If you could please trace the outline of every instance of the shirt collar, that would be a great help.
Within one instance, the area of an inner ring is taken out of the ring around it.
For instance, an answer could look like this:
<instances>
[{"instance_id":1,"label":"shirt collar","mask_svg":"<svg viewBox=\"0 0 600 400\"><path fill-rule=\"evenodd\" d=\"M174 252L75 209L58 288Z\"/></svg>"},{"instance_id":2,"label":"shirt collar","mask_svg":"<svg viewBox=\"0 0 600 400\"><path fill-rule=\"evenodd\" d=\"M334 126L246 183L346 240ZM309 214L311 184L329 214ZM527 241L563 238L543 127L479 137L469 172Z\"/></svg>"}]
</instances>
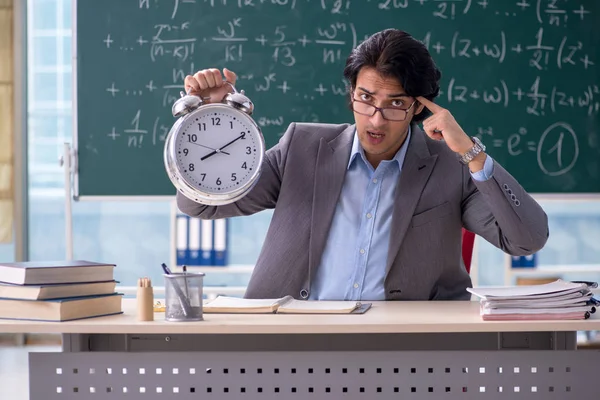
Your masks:
<instances>
[{"instance_id":1,"label":"shirt collar","mask_svg":"<svg viewBox=\"0 0 600 400\"><path fill-rule=\"evenodd\" d=\"M358 137L356 130L355 130L350 158L347 167L349 169L354 160L359 156L365 164L369 165ZM401 170L403 165L404 160L406 156L408 145L410 141L411 135L411 125L409 125L408 132L406 138L404 142L391 161L396 161L399 169Z\"/></svg>"}]
</instances>

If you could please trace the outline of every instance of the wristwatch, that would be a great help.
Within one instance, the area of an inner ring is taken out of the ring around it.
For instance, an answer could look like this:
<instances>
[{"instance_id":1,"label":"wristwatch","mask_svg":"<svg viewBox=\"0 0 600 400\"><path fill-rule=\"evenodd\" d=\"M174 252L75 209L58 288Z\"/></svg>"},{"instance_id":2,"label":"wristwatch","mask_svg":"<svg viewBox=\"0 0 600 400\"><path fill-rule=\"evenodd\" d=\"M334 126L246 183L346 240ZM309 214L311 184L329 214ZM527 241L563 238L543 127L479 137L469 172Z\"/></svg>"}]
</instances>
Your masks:
<instances>
[{"instance_id":1,"label":"wristwatch","mask_svg":"<svg viewBox=\"0 0 600 400\"><path fill-rule=\"evenodd\" d=\"M459 156L459 160L462 164L467 165L481 152L485 151L486 147L481 141L478 137L470 137L474 144L465 154Z\"/></svg>"}]
</instances>

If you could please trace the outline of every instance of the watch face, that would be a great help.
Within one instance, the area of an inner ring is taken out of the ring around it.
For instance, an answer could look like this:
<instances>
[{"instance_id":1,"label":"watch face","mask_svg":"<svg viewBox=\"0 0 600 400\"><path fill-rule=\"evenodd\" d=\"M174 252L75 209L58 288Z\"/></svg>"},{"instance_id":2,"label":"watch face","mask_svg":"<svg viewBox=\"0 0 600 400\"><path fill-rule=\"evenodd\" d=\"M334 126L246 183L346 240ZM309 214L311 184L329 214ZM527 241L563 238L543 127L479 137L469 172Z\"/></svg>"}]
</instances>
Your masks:
<instances>
[{"instance_id":1,"label":"watch face","mask_svg":"<svg viewBox=\"0 0 600 400\"><path fill-rule=\"evenodd\" d=\"M189 115L179 129L173 148L176 163L180 174L188 184L206 194L224 195L241 190L250 184L259 171L264 148L262 136L251 118L244 113L222 104L212 104L201 107Z\"/></svg>"}]
</instances>

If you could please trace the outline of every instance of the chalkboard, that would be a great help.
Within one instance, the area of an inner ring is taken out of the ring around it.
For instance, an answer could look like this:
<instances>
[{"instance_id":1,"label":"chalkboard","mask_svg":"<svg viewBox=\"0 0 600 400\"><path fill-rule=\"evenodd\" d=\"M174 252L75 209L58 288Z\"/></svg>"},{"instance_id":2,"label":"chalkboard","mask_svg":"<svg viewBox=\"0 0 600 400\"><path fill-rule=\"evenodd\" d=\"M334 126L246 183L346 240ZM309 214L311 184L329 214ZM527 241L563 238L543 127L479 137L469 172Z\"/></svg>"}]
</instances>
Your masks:
<instances>
[{"instance_id":1,"label":"chalkboard","mask_svg":"<svg viewBox=\"0 0 600 400\"><path fill-rule=\"evenodd\" d=\"M520 0L508 1L474 0L150 0L78 0L76 16L76 106L77 196L150 196L173 195L175 191L164 170L162 154L165 137L174 120L169 110L179 95L185 75L207 67L227 67L239 74L238 89L244 89L255 104L255 119L262 128L269 148L275 144L290 122L353 122L352 115L347 108L346 85L341 74L348 53L368 35L391 26L405 30L426 44L442 72L441 94L436 101L451 111L467 133L481 137L492 155L532 193L600 193L600 1Z\"/></svg>"}]
</instances>

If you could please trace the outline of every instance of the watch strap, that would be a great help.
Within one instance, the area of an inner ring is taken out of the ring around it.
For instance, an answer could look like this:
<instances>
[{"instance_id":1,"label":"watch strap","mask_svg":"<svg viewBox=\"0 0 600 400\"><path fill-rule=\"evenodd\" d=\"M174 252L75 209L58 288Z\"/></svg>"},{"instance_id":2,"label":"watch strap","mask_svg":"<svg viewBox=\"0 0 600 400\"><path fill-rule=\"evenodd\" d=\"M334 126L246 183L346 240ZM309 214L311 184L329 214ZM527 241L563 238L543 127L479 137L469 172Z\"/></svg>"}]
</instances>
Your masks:
<instances>
[{"instance_id":1,"label":"watch strap","mask_svg":"<svg viewBox=\"0 0 600 400\"><path fill-rule=\"evenodd\" d=\"M468 165L477 155L485 150L485 146L478 140L477 139L472 137L471 139L473 143L473 145L467 152L462 155L459 155L459 159L462 164Z\"/></svg>"}]
</instances>

